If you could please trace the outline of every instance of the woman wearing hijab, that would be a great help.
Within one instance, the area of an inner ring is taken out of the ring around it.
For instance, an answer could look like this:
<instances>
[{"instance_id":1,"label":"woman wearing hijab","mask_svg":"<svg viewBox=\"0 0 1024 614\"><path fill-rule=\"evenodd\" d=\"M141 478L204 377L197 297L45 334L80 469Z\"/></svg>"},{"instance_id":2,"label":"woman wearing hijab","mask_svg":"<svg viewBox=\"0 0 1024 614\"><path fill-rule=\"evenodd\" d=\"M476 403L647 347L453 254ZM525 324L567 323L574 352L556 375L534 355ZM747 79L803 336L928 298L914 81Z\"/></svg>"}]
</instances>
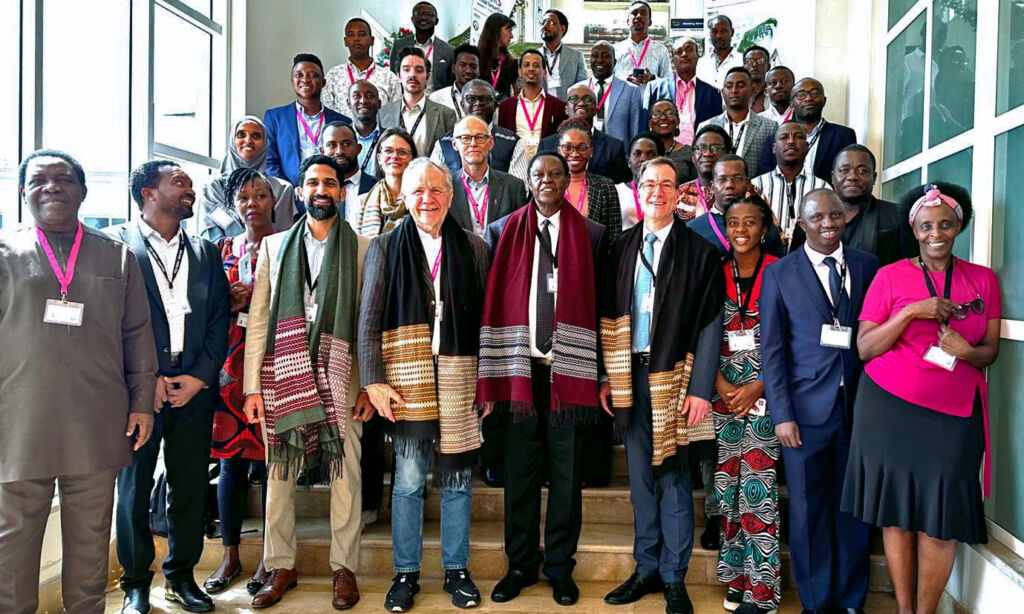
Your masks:
<instances>
[{"instance_id":1,"label":"woman wearing hijab","mask_svg":"<svg viewBox=\"0 0 1024 614\"><path fill-rule=\"evenodd\" d=\"M243 168L264 172L267 154L266 128L261 120L253 116L245 116L234 125L227 151L220 168L221 174L206 185L200 198L196 224L198 235L213 242L226 236L235 236L244 232L245 225L234 204L227 199L227 188L228 180L233 171ZM269 177L274 203L272 217L275 231L285 230L291 226L297 212L294 196L294 187L277 177Z\"/></svg>"}]
</instances>

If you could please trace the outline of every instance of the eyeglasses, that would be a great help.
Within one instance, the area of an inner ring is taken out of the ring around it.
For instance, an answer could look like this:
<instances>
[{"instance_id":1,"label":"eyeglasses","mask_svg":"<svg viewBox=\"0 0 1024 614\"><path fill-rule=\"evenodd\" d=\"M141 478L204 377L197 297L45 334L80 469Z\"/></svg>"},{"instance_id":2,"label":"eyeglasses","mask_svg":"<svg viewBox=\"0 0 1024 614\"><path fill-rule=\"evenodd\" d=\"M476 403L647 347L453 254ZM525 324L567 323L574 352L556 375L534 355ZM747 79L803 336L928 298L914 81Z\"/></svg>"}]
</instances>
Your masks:
<instances>
[{"instance_id":1,"label":"eyeglasses","mask_svg":"<svg viewBox=\"0 0 1024 614\"><path fill-rule=\"evenodd\" d=\"M709 145L700 144L692 146L692 151L699 156L707 152L713 154L719 154L724 152L728 149L723 145Z\"/></svg>"},{"instance_id":2,"label":"eyeglasses","mask_svg":"<svg viewBox=\"0 0 1024 614\"><path fill-rule=\"evenodd\" d=\"M385 156L395 156L399 157L406 158L412 157L412 151L408 149L402 148L394 148L388 147L380 149L380 153Z\"/></svg>"},{"instance_id":3,"label":"eyeglasses","mask_svg":"<svg viewBox=\"0 0 1024 614\"><path fill-rule=\"evenodd\" d=\"M753 58L745 60L745 64L749 65L758 66L762 66L768 64L768 59L763 57L756 57L758 58Z\"/></svg>"},{"instance_id":4,"label":"eyeglasses","mask_svg":"<svg viewBox=\"0 0 1024 614\"><path fill-rule=\"evenodd\" d=\"M436 17L436 13L432 11L426 10L421 10L419 11L413 11L412 16L413 18L430 17Z\"/></svg>"},{"instance_id":5,"label":"eyeglasses","mask_svg":"<svg viewBox=\"0 0 1024 614\"><path fill-rule=\"evenodd\" d=\"M584 154L588 152L592 149L591 145L585 144L581 144L577 146L574 146L570 144L559 144L559 150L564 154L569 154L575 151L581 154Z\"/></svg>"},{"instance_id":6,"label":"eyeglasses","mask_svg":"<svg viewBox=\"0 0 1024 614\"><path fill-rule=\"evenodd\" d=\"M483 144L493 137L489 135L483 134L478 134L474 135L459 135L452 138L459 141L463 145L470 145L471 143L475 143L479 145Z\"/></svg>"},{"instance_id":7,"label":"eyeglasses","mask_svg":"<svg viewBox=\"0 0 1024 614\"><path fill-rule=\"evenodd\" d=\"M985 306L984 300L980 297L979 297L969 302L953 307L951 313L952 317L957 320L965 320L969 311L979 315L984 314Z\"/></svg>"},{"instance_id":8,"label":"eyeglasses","mask_svg":"<svg viewBox=\"0 0 1024 614\"><path fill-rule=\"evenodd\" d=\"M735 175L731 176L716 177L713 179L714 183L720 185L735 184L739 184L747 181L747 177L744 175Z\"/></svg>"},{"instance_id":9,"label":"eyeglasses","mask_svg":"<svg viewBox=\"0 0 1024 614\"><path fill-rule=\"evenodd\" d=\"M495 98L490 95L467 95L469 94L463 96L463 101L468 104L472 104L494 102Z\"/></svg>"},{"instance_id":10,"label":"eyeglasses","mask_svg":"<svg viewBox=\"0 0 1024 614\"><path fill-rule=\"evenodd\" d=\"M674 110L665 110L663 111L652 111L649 115L650 119L658 119L667 118L678 119L678 113Z\"/></svg>"},{"instance_id":11,"label":"eyeglasses","mask_svg":"<svg viewBox=\"0 0 1024 614\"><path fill-rule=\"evenodd\" d=\"M574 95L567 98L567 102L570 104L576 104L582 102L589 104L596 104L596 100L593 96L587 95L582 96Z\"/></svg>"},{"instance_id":12,"label":"eyeglasses","mask_svg":"<svg viewBox=\"0 0 1024 614\"><path fill-rule=\"evenodd\" d=\"M639 184L639 189L644 191L651 192L656 190L667 191L673 191L677 188L676 184L670 181L659 182L649 181L644 181Z\"/></svg>"},{"instance_id":13,"label":"eyeglasses","mask_svg":"<svg viewBox=\"0 0 1024 614\"><path fill-rule=\"evenodd\" d=\"M823 90L819 88L815 88L810 90L803 90L796 92L792 93L792 98L796 100L801 101L805 99L810 96L816 97L822 97L824 94Z\"/></svg>"}]
</instances>

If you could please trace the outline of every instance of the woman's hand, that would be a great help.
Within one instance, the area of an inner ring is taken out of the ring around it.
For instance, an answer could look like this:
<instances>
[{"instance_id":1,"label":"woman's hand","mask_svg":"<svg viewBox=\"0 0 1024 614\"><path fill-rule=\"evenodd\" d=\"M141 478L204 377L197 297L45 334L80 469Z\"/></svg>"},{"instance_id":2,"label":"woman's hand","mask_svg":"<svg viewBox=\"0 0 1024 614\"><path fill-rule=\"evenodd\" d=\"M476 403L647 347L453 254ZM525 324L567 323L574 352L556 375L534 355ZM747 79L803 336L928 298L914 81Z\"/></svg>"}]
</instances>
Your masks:
<instances>
[{"instance_id":1,"label":"woman's hand","mask_svg":"<svg viewBox=\"0 0 1024 614\"><path fill-rule=\"evenodd\" d=\"M764 386L763 381L758 380L739 387L723 396L730 411L737 417L745 417L754 406L757 400L763 396L764 392Z\"/></svg>"},{"instance_id":2,"label":"woman's hand","mask_svg":"<svg viewBox=\"0 0 1024 614\"><path fill-rule=\"evenodd\" d=\"M251 295L251 291L245 285L240 282L235 282L230 285L229 291L230 305L231 312L236 313L245 308L249 303Z\"/></svg>"},{"instance_id":3,"label":"woman's hand","mask_svg":"<svg viewBox=\"0 0 1024 614\"><path fill-rule=\"evenodd\" d=\"M938 336L940 348L961 360L966 360L970 355L974 349L962 336L947 325L943 324L940 328Z\"/></svg>"},{"instance_id":4,"label":"woman's hand","mask_svg":"<svg viewBox=\"0 0 1024 614\"><path fill-rule=\"evenodd\" d=\"M945 322L949 318L953 308L957 305L950 300L939 297L933 297L928 299L916 302L909 305L905 308L913 319L932 319L941 322Z\"/></svg>"}]
</instances>

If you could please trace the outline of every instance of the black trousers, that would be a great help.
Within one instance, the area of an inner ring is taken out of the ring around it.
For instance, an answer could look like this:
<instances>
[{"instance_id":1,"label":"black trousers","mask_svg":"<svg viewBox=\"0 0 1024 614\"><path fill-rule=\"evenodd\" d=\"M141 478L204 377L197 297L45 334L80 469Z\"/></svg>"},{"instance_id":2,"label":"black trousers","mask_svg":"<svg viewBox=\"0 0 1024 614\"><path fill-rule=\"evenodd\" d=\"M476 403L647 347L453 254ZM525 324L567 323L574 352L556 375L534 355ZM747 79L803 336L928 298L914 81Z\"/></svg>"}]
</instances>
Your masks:
<instances>
[{"instance_id":1,"label":"black trousers","mask_svg":"<svg viewBox=\"0 0 1024 614\"><path fill-rule=\"evenodd\" d=\"M549 423L551 368L534 361L532 367L533 397L537 418L521 421L511 418L508 423L505 442L505 549L510 568L522 569L531 575L542 560L540 549L540 518L542 481L549 477L548 503L545 523L543 573L551 579L572 573L582 521L582 503L579 460L581 448L575 425L553 426Z\"/></svg>"},{"instance_id":2,"label":"black trousers","mask_svg":"<svg viewBox=\"0 0 1024 614\"><path fill-rule=\"evenodd\" d=\"M371 419L363 423L362 435L360 441L362 448L360 459L361 473L362 511L377 511L381 509L383 500L385 460L384 433L384 427L385 419L375 413Z\"/></svg>"},{"instance_id":3,"label":"black trousers","mask_svg":"<svg viewBox=\"0 0 1024 614\"><path fill-rule=\"evenodd\" d=\"M132 466L119 470L117 480L118 500L116 514L117 555L124 571L121 577L121 588L127 592L131 588L150 587L154 574L150 569L155 557L155 548L149 522L150 497L154 484L154 474L161 445L163 443L167 488L167 510L169 554L161 566L167 581L177 583L193 578L193 570L200 558L204 543L204 515L213 420L213 408L197 407L190 403L180 408L171 408L168 404L155 418L154 431L148 442L135 453Z\"/></svg>"}]
</instances>

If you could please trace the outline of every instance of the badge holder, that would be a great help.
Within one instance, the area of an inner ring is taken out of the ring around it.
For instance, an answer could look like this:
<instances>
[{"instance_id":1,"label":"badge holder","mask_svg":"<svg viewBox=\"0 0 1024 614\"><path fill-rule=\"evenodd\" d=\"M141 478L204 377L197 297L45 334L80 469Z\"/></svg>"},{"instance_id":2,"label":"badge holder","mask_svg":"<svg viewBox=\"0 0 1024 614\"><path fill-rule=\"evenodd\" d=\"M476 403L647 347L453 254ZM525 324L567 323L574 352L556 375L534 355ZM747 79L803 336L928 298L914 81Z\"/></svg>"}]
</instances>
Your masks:
<instances>
[{"instance_id":1,"label":"badge holder","mask_svg":"<svg viewBox=\"0 0 1024 614\"><path fill-rule=\"evenodd\" d=\"M46 323L79 327L82 326L84 313L84 303L68 302L64 296L62 299L47 299L45 305L43 320Z\"/></svg>"},{"instance_id":2,"label":"badge holder","mask_svg":"<svg viewBox=\"0 0 1024 614\"><path fill-rule=\"evenodd\" d=\"M245 312L239 312L237 315L236 322L237 326L243 328L247 328L249 316L249 314Z\"/></svg>"},{"instance_id":3,"label":"badge holder","mask_svg":"<svg viewBox=\"0 0 1024 614\"><path fill-rule=\"evenodd\" d=\"M555 271L547 275L547 292L553 294L557 294L558 288L558 274L556 269Z\"/></svg>"},{"instance_id":4,"label":"badge holder","mask_svg":"<svg viewBox=\"0 0 1024 614\"><path fill-rule=\"evenodd\" d=\"M756 347L754 332L751 328L751 330L727 331L728 349L732 352L754 350Z\"/></svg>"},{"instance_id":5,"label":"badge holder","mask_svg":"<svg viewBox=\"0 0 1024 614\"><path fill-rule=\"evenodd\" d=\"M766 415L766 401L764 397L757 399L754 405L749 411L748 415L758 417L762 417Z\"/></svg>"},{"instance_id":6,"label":"badge holder","mask_svg":"<svg viewBox=\"0 0 1024 614\"><path fill-rule=\"evenodd\" d=\"M926 352L923 358L928 362L951 372L954 371L958 359L944 350L940 347L935 345L931 345Z\"/></svg>"},{"instance_id":7,"label":"badge holder","mask_svg":"<svg viewBox=\"0 0 1024 614\"><path fill-rule=\"evenodd\" d=\"M852 328L840 325L837 320L832 324L822 324L821 329L820 345L824 347L828 347L846 350L851 348L852 342Z\"/></svg>"}]
</instances>

